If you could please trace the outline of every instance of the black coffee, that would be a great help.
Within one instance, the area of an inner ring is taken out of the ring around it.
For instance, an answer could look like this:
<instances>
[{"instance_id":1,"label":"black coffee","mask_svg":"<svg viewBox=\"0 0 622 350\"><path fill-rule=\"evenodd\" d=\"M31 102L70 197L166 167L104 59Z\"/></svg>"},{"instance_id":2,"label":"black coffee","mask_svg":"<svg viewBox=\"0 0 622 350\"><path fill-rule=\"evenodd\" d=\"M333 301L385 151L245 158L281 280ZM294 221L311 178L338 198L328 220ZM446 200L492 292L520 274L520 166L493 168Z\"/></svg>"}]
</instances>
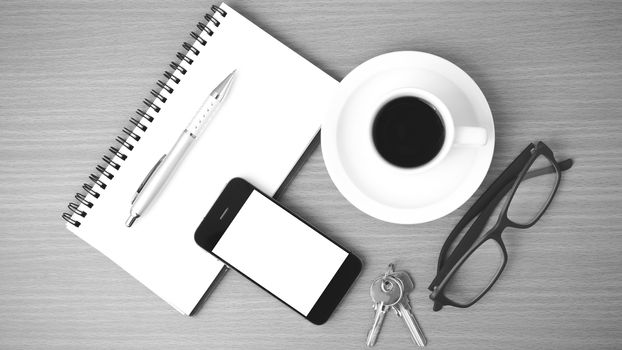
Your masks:
<instances>
[{"instance_id":1,"label":"black coffee","mask_svg":"<svg viewBox=\"0 0 622 350\"><path fill-rule=\"evenodd\" d=\"M445 129L442 121L436 110L426 102L418 98L410 96L405 96L391 100L382 107L377 114L372 127L372 135L375 146L382 157L389 162L399 167L410 168L421 166L432 160L440 151L445 138Z\"/></svg>"}]
</instances>

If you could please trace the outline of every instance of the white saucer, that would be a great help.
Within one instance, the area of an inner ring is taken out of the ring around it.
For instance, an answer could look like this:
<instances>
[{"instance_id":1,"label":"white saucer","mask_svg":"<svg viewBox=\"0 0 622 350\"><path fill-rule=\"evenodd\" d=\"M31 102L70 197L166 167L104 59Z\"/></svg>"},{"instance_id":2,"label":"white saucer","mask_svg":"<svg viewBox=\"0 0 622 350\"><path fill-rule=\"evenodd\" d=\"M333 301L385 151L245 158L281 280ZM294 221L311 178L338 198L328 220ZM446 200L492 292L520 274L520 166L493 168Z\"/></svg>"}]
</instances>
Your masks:
<instances>
[{"instance_id":1,"label":"white saucer","mask_svg":"<svg viewBox=\"0 0 622 350\"><path fill-rule=\"evenodd\" d=\"M329 175L342 194L356 207L367 214L384 221L402 224L411 224L427 222L444 216L456 209L472 196L483 180L489 168L493 156L495 135L492 114L483 93L471 78L455 64L437 56L420 52L403 51L385 54L374 58L357 67L343 79L330 105L322 127L321 139L323 156ZM432 92L446 104L454 117L456 124L476 125L486 129L488 139L484 146L453 146L441 162L424 172L402 170L385 162L377 153L370 139L369 118L373 118L374 103L392 91L402 88L417 88Z\"/></svg>"}]
</instances>

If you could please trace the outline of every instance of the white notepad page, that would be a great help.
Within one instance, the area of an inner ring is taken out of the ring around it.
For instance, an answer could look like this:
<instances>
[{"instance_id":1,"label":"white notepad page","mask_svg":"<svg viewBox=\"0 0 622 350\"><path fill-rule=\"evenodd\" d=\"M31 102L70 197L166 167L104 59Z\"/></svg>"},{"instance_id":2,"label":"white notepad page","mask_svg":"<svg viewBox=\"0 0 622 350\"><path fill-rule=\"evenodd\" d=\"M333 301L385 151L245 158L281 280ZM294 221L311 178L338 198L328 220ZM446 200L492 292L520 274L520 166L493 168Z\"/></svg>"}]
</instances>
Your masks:
<instances>
[{"instance_id":1,"label":"white notepad page","mask_svg":"<svg viewBox=\"0 0 622 350\"><path fill-rule=\"evenodd\" d=\"M137 142L130 140L135 146L133 151L121 150L129 156L125 161L114 158L121 166L120 170L108 169L115 177L111 180L101 178L108 185L97 199L87 196L94 204L92 208L79 207L88 213L84 218L74 215L80 226L66 225L71 231L97 249L183 314L189 315L224 266L194 242L194 232L228 181L235 176L244 178L268 194L273 194L286 178L319 129L324 107L337 87L336 81L224 4L220 4L227 15L214 14L220 25L208 24L214 31L213 37L204 32L200 35L207 42L204 46L197 42L192 45L200 51L198 56L188 52L188 57L194 60L193 64L181 63L188 71L185 75L174 73L182 81L178 84L168 81L174 93L161 92L167 99L166 103L155 102L162 109L157 113L151 109L147 112L156 118L152 123L144 121L148 128L145 132L134 130L142 138ZM148 211L128 229L124 224L129 214L130 204L137 188L147 173L161 156L168 151L208 94L235 68L237 73L230 92L213 120L191 148L168 184Z\"/></svg>"}]
</instances>

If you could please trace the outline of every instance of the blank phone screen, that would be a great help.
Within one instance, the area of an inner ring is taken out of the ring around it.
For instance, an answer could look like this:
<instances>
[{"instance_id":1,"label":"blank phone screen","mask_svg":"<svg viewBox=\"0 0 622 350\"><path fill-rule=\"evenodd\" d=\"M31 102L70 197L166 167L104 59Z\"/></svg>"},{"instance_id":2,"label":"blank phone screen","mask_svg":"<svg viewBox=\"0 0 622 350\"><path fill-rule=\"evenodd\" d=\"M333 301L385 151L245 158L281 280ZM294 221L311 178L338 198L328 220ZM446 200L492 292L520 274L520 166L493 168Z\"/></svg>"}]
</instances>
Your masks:
<instances>
[{"instance_id":1,"label":"blank phone screen","mask_svg":"<svg viewBox=\"0 0 622 350\"><path fill-rule=\"evenodd\" d=\"M266 289L302 314L307 316L349 254L344 250L258 192L253 191L212 251L229 264Z\"/></svg>"}]
</instances>

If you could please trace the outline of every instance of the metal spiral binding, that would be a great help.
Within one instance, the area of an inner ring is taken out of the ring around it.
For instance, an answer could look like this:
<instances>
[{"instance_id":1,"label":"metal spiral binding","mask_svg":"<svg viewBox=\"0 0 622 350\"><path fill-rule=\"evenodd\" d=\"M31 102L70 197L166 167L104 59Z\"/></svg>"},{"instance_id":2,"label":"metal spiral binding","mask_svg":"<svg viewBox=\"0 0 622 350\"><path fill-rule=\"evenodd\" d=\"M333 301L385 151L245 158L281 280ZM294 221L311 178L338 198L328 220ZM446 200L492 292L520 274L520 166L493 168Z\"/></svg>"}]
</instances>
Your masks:
<instances>
[{"instance_id":1,"label":"metal spiral binding","mask_svg":"<svg viewBox=\"0 0 622 350\"><path fill-rule=\"evenodd\" d=\"M107 184L100 180L99 177L94 174L90 174L89 177L89 178L94 184L98 186L102 189L106 189L107 185Z\"/></svg>"},{"instance_id":2,"label":"metal spiral binding","mask_svg":"<svg viewBox=\"0 0 622 350\"><path fill-rule=\"evenodd\" d=\"M197 27L201 32L204 31L210 36L212 36L214 33L209 27L201 22L198 22L197 25Z\"/></svg>"},{"instance_id":3,"label":"metal spiral binding","mask_svg":"<svg viewBox=\"0 0 622 350\"><path fill-rule=\"evenodd\" d=\"M190 65L194 62L194 60L187 56L179 52L176 55L176 57L181 61L179 62L184 61ZM184 68L177 64L176 69L180 70L183 73L181 74L185 74L188 71L184 69L182 69ZM176 64L172 62L171 65Z\"/></svg>"},{"instance_id":4,"label":"metal spiral binding","mask_svg":"<svg viewBox=\"0 0 622 350\"><path fill-rule=\"evenodd\" d=\"M189 51L193 53L194 55L198 56L200 52L200 51L190 44L186 42L185 41L182 45L183 48L186 49L187 53Z\"/></svg>"},{"instance_id":5,"label":"metal spiral binding","mask_svg":"<svg viewBox=\"0 0 622 350\"><path fill-rule=\"evenodd\" d=\"M97 171L101 173L101 175L105 176L107 179L112 180L114 177L114 175L106 170L102 165L97 165L96 168Z\"/></svg>"},{"instance_id":6,"label":"metal spiral binding","mask_svg":"<svg viewBox=\"0 0 622 350\"><path fill-rule=\"evenodd\" d=\"M89 194L95 198L99 198L100 194L98 192L94 191L93 186L92 186L89 184L83 184L83 189Z\"/></svg>"},{"instance_id":7,"label":"metal spiral binding","mask_svg":"<svg viewBox=\"0 0 622 350\"><path fill-rule=\"evenodd\" d=\"M144 131L143 132L147 130L147 126L141 123L141 121L134 118L135 117L130 117L130 122L136 126L134 127L136 127L142 131Z\"/></svg>"},{"instance_id":8,"label":"metal spiral binding","mask_svg":"<svg viewBox=\"0 0 622 350\"><path fill-rule=\"evenodd\" d=\"M133 132L133 131L126 127L125 127L122 129L123 133L124 133L133 139L133 140L138 141L140 140L140 136L137 134Z\"/></svg>"},{"instance_id":9,"label":"metal spiral binding","mask_svg":"<svg viewBox=\"0 0 622 350\"><path fill-rule=\"evenodd\" d=\"M128 156L123 153L117 148L113 146L112 145L109 149L109 151L117 157L121 159L122 160L126 160Z\"/></svg>"},{"instance_id":10,"label":"metal spiral binding","mask_svg":"<svg viewBox=\"0 0 622 350\"><path fill-rule=\"evenodd\" d=\"M154 119L154 117L153 117L144 111L140 109L137 109L136 112L136 114L150 122L152 122Z\"/></svg>"},{"instance_id":11,"label":"metal spiral binding","mask_svg":"<svg viewBox=\"0 0 622 350\"><path fill-rule=\"evenodd\" d=\"M88 176L91 183L85 183L82 187L86 194L82 193L76 193L75 198L77 202L70 202L68 206L70 212L62 212L62 219L78 228L81 224L79 218L88 216L88 210L94 206L94 200L101 196L101 192L107 188L107 182L115 177L114 171L118 171L137 143L142 138L140 133L148 131L148 123L152 123L156 119L154 115L160 112L162 104L166 103L168 98L175 90L174 85L179 84L195 59L188 55L199 56L200 50L194 46L196 42L202 46L208 44L204 34L210 37L214 35L214 28L220 26L221 22L214 16L219 15L223 18L227 16L227 12L214 4L211 8L212 13L204 16L207 23L197 22L198 32L189 32L194 41L193 45L185 41L182 45L185 51L175 54L179 61L169 63L172 70L163 72L166 81L158 80L156 85L160 88L159 92L153 88L150 92L154 100L144 98L143 102L147 108L135 110L138 118L132 117L128 120L134 126L133 130L125 126L122 130L125 136L118 136L115 140L120 144L109 148L110 155L105 155L101 158L107 165L96 165L97 173L93 173Z\"/></svg>"}]
</instances>

